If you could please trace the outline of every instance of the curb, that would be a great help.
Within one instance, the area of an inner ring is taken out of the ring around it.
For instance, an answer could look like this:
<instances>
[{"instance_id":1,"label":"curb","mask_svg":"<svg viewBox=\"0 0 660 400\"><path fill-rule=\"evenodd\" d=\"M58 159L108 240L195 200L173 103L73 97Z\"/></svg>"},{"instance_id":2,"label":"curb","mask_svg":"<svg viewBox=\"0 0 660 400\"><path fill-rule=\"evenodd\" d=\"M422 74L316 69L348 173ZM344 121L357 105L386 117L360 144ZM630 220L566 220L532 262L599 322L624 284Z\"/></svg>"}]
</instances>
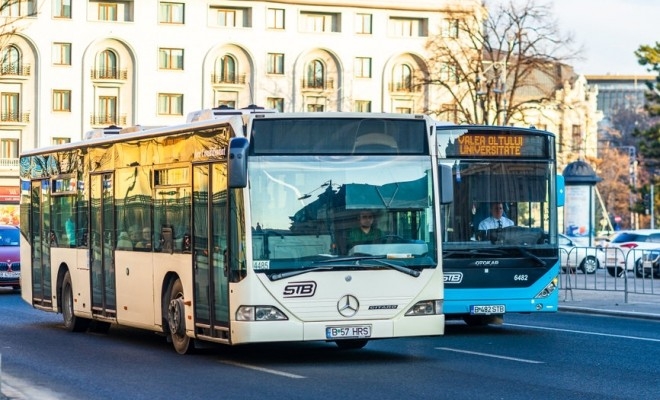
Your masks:
<instances>
[{"instance_id":1,"label":"curb","mask_svg":"<svg viewBox=\"0 0 660 400\"><path fill-rule=\"evenodd\" d=\"M565 306L560 306L557 308L561 311L577 313L582 313L600 315L635 318L650 320L660 320L660 315L656 314L639 312L627 311L612 310L600 309L585 307Z\"/></svg>"}]
</instances>

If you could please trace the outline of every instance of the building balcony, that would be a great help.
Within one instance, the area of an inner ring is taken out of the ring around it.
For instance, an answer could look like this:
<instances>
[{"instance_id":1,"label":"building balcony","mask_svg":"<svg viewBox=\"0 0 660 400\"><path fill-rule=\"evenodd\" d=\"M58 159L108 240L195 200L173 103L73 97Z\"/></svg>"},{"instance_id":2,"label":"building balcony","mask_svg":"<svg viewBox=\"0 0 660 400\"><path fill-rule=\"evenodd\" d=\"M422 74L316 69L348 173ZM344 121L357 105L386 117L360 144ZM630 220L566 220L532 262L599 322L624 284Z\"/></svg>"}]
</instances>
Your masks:
<instances>
[{"instance_id":1,"label":"building balcony","mask_svg":"<svg viewBox=\"0 0 660 400\"><path fill-rule=\"evenodd\" d=\"M97 128L102 127L113 125L120 126L126 126L127 119L126 115L102 114L95 114L90 116L90 123L93 127Z\"/></svg>"},{"instance_id":2,"label":"building balcony","mask_svg":"<svg viewBox=\"0 0 660 400\"><path fill-rule=\"evenodd\" d=\"M246 84L247 74L235 74L231 75L225 74L211 74L211 84L225 84L242 85Z\"/></svg>"},{"instance_id":3,"label":"building balcony","mask_svg":"<svg viewBox=\"0 0 660 400\"><path fill-rule=\"evenodd\" d=\"M421 90L421 86L417 85L413 85L409 83L399 82L393 82L389 83L388 88L390 92L407 93L420 92Z\"/></svg>"},{"instance_id":4,"label":"building balcony","mask_svg":"<svg viewBox=\"0 0 660 400\"><path fill-rule=\"evenodd\" d=\"M14 65L2 65L0 68L0 77L5 78L17 78L17 77L21 78L29 77L31 73L31 67L28 63L20 66Z\"/></svg>"},{"instance_id":5,"label":"building balcony","mask_svg":"<svg viewBox=\"0 0 660 400\"><path fill-rule=\"evenodd\" d=\"M109 69L95 69L91 70L91 79L96 80L118 80L120 81L127 80L128 74L127 70L125 69L107 68Z\"/></svg>"},{"instance_id":6,"label":"building balcony","mask_svg":"<svg viewBox=\"0 0 660 400\"><path fill-rule=\"evenodd\" d=\"M0 158L0 168L5 170L8 169L15 170L13 169L18 170L19 164L19 158Z\"/></svg>"},{"instance_id":7,"label":"building balcony","mask_svg":"<svg viewBox=\"0 0 660 400\"><path fill-rule=\"evenodd\" d=\"M307 80L303 80L301 84L303 89L308 90L330 90L334 89L334 80L331 78L325 80L321 79Z\"/></svg>"},{"instance_id":8,"label":"building balcony","mask_svg":"<svg viewBox=\"0 0 660 400\"><path fill-rule=\"evenodd\" d=\"M5 123L17 123L26 124L30 122L30 113L0 113L0 122Z\"/></svg>"}]
</instances>

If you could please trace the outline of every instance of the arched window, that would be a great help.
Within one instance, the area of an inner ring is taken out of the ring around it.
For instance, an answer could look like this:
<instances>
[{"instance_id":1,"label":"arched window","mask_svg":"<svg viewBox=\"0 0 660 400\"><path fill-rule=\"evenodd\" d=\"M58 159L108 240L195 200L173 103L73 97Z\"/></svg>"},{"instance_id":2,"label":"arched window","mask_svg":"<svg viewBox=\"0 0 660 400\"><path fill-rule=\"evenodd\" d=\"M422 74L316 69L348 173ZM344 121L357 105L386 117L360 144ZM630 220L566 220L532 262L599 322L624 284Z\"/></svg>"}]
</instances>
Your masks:
<instances>
[{"instance_id":1,"label":"arched window","mask_svg":"<svg viewBox=\"0 0 660 400\"><path fill-rule=\"evenodd\" d=\"M231 54L226 54L221 57L218 60L216 67L217 74L218 76L216 80L217 82L228 83L237 83L237 61Z\"/></svg>"},{"instance_id":2,"label":"arched window","mask_svg":"<svg viewBox=\"0 0 660 400\"><path fill-rule=\"evenodd\" d=\"M412 75L413 75L411 66L407 64L399 64L395 66L393 72L393 76L392 80L393 84L393 91L405 91L409 92L412 91Z\"/></svg>"},{"instance_id":3,"label":"arched window","mask_svg":"<svg viewBox=\"0 0 660 400\"><path fill-rule=\"evenodd\" d=\"M2 51L2 60L1 71L2 75L18 75L21 71L21 60L20 53L17 47L11 45Z\"/></svg>"},{"instance_id":4,"label":"arched window","mask_svg":"<svg viewBox=\"0 0 660 400\"><path fill-rule=\"evenodd\" d=\"M98 54L96 62L96 66L97 68L96 72L95 77L99 79L118 79L118 59L117 54L113 51L108 49Z\"/></svg>"},{"instance_id":5,"label":"arched window","mask_svg":"<svg viewBox=\"0 0 660 400\"><path fill-rule=\"evenodd\" d=\"M320 89L324 88L325 76L325 69L324 65L321 61L317 59L309 63L307 67L306 82L305 87L310 88Z\"/></svg>"}]
</instances>

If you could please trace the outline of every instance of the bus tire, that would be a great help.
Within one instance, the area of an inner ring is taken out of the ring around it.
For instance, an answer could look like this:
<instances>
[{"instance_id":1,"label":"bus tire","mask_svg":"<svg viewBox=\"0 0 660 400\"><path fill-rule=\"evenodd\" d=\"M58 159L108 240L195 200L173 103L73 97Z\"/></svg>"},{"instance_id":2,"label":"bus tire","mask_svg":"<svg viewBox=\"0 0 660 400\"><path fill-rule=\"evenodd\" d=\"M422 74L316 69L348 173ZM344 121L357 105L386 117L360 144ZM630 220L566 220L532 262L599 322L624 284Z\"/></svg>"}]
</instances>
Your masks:
<instances>
[{"instance_id":1,"label":"bus tire","mask_svg":"<svg viewBox=\"0 0 660 400\"><path fill-rule=\"evenodd\" d=\"M194 348L194 343L186 333L185 322L185 311L183 287L180 279L176 279L173 283L170 290L167 318L169 330L170 338L175 349L180 354L189 354L193 352Z\"/></svg>"},{"instance_id":2,"label":"bus tire","mask_svg":"<svg viewBox=\"0 0 660 400\"><path fill-rule=\"evenodd\" d=\"M464 322L469 326L474 327L486 326L491 324L500 325L503 323L503 315L465 315L463 318Z\"/></svg>"},{"instance_id":3,"label":"bus tire","mask_svg":"<svg viewBox=\"0 0 660 400\"><path fill-rule=\"evenodd\" d=\"M335 341L335 342L339 349L344 350L362 349L368 342L368 340L364 339L354 339L350 340L339 340Z\"/></svg>"},{"instance_id":4,"label":"bus tire","mask_svg":"<svg viewBox=\"0 0 660 400\"><path fill-rule=\"evenodd\" d=\"M61 295L62 301L61 305L64 325L64 328L72 332L81 332L86 331L89 326L90 320L85 318L78 317L74 315L73 306L73 291L70 273L67 271L64 276L62 283Z\"/></svg>"}]
</instances>

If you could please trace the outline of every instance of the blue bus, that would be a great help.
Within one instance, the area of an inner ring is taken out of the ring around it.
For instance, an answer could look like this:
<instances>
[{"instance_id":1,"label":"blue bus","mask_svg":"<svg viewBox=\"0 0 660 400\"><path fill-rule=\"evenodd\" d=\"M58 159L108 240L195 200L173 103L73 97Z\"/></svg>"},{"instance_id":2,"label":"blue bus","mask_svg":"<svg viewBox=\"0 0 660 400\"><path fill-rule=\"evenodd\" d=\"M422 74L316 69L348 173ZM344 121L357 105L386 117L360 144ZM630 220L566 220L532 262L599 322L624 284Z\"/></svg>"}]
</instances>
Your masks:
<instances>
[{"instance_id":1,"label":"blue bus","mask_svg":"<svg viewBox=\"0 0 660 400\"><path fill-rule=\"evenodd\" d=\"M556 173L555 134L542 130L512 127L448 125L438 123L436 128L436 149L439 164L452 168L454 200L441 207L445 293L444 311L447 320L458 319L475 326L501 323L506 313L556 312L558 303L559 250L558 245L558 207L563 205L563 178Z\"/></svg>"}]
</instances>

